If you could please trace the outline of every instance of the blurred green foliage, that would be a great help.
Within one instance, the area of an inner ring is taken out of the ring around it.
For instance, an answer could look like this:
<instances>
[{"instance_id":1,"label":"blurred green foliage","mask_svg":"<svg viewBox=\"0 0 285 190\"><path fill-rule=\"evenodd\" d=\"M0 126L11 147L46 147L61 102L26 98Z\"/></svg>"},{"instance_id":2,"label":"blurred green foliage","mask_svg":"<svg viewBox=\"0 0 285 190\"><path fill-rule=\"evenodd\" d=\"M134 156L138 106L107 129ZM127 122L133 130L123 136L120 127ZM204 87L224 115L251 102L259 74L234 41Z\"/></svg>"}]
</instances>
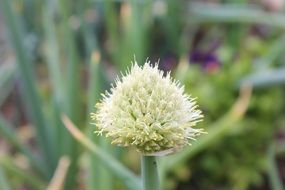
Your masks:
<instances>
[{"instance_id":1,"label":"blurred green foliage","mask_svg":"<svg viewBox=\"0 0 285 190\"><path fill-rule=\"evenodd\" d=\"M284 86L285 81L284 56L285 47L284 28L285 15L281 5L275 8L270 0L249 4L253 1L215 1L215 5L200 1L195 2L166 0L134 0L130 1L108 0L83 0L79 1L55 0L0 0L2 26L6 31L6 36L0 32L0 43L2 36L8 37L15 52L8 54L7 60L0 64L0 134L7 143L4 152L5 156L0 155L0 189L44 189L51 187L70 189L110 190L115 189L140 189L139 180L135 173L139 172L139 156L136 152L111 146L108 141L93 134L95 127L90 123L89 112L94 111L94 106L103 91L108 90L116 75L130 66L135 57L139 64L143 64L147 57L154 62L158 60L160 68L166 71L172 70L173 76L185 85L185 91L198 99L198 103L205 116L204 121L198 126L206 128L209 134L203 136L179 154L161 159L161 178L164 189L231 189L235 190L252 189L282 189L282 172L285 168L276 162L276 157L282 161L284 149ZM83 134L78 138L77 133L70 134L61 119L62 114L67 115ZM59 160L66 156L71 161L68 170L63 170L61 178L54 178L56 169L61 167ZM239 102L239 91L245 86L251 86L253 90L252 94L248 95L249 105L244 101ZM22 128L32 134L30 139L22 139ZM234 108L237 104L247 111L237 114ZM11 113L4 108L14 106L19 110ZM15 95L22 100L10 99Z\"/></svg>"},{"instance_id":2,"label":"blurred green foliage","mask_svg":"<svg viewBox=\"0 0 285 190\"><path fill-rule=\"evenodd\" d=\"M235 124L227 123L233 127L224 138L215 140L211 146L205 151L199 154L188 161L190 168L190 184L197 189L250 189L260 187L264 184L264 175L267 170L267 152L271 144L279 124L280 114L284 109L284 103L282 90L278 88L255 90L254 91L247 113L241 121ZM201 107L205 109L204 112L206 116L204 123L205 127L209 126L229 109L237 94L235 83L241 76L231 80L233 75L231 69L227 70L223 70L213 75L201 77L195 77L195 73L204 74L194 68L186 79L186 89L195 96L199 97ZM207 81L211 81L211 85L207 85ZM274 100L274 106L272 106L272 100ZM215 180L215 185L212 184Z\"/></svg>"}]
</instances>

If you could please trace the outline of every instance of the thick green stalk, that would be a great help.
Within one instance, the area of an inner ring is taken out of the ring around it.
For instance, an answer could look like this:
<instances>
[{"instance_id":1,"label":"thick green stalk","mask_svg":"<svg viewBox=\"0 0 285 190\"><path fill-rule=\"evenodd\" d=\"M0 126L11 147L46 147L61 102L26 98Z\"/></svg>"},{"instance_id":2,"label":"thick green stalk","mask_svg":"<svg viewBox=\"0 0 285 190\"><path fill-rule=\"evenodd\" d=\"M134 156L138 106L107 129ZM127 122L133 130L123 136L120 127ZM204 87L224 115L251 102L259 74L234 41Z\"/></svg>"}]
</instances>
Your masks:
<instances>
[{"instance_id":1,"label":"thick green stalk","mask_svg":"<svg viewBox=\"0 0 285 190\"><path fill-rule=\"evenodd\" d=\"M143 190L159 190L159 181L157 167L157 162L155 157L153 156L142 156L141 161L142 174L143 186Z\"/></svg>"}]
</instances>

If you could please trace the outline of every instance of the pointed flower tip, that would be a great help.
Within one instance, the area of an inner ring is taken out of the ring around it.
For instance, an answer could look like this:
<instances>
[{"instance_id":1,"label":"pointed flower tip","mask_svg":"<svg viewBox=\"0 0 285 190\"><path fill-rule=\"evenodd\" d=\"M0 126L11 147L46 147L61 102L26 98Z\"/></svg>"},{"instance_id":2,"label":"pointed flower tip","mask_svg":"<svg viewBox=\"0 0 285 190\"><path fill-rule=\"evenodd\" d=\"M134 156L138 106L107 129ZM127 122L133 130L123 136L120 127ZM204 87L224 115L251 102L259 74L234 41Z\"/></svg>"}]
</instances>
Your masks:
<instances>
[{"instance_id":1,"label":"pointed flower tip","mask_svg":"<svg viewBox=\"0 0 285 190\"><path fill-rule=\"evenodd\" d=\"M144 66L140 66L135 62L128 73L116 82L111 92L106 94L100 103L96 104L97 108L96 114L92 114L92 119L95 120L99 133L103 133L107 137L111 139L112 143L121 146L135 146L137 150L146 155L164 155L173 153L179 151L185 146L189 144L188 140L194 138L205 132L200 129L193 129L197 122L200 122L203 116L197 107L196 100L184 94L184 88L181 88L179 83L168 76L164 77L162 72L158 68L158 64L151 65L150 61L147 61Z\"/></svg>"}]
</instances>

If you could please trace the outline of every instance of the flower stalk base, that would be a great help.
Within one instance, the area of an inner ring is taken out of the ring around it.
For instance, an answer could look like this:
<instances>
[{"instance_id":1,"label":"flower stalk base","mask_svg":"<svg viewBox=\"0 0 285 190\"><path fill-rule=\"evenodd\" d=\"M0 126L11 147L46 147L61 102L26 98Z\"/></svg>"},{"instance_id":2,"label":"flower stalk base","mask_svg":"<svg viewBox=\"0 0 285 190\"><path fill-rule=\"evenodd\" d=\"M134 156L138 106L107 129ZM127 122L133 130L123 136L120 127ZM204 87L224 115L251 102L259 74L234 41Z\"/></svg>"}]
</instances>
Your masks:
<instances>
[{"instance_id":1,"label":"flower stalk base","mask_svg":"<svg viewBox=\"0 0 285 190\"><path fill-rule=\"evenodd\" d=\"M157 164L156 157L154 156L142 156L141 161L141 168L143 184L143 190L159 190L159 180L157 168Z\"/></svg>"}]
</instances>

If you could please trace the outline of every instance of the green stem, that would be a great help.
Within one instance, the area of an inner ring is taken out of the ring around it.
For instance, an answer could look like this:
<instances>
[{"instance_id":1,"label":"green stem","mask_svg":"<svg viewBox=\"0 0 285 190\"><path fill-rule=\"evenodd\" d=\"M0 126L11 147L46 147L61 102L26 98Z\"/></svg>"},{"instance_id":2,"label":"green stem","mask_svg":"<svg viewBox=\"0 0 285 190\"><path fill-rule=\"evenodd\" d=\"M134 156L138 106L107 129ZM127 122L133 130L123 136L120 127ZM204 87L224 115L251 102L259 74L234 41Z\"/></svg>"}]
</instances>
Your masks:
<instances>
[{"instance_id":1,"label":"green stem","mask_svg":"<svg viewBox=\"0 0 285 190\"><path fill-rule=\"evenodd\" d=\"M267 155L268 169L269 181L272 189L275 190L280 190L284 189L280 175L278 170L276 161L275 156L275 145L274 143L269 147Z\"/></svg>"},{"instance_id":2,"label":"green stem","mask_svg":"<svg viewBox=\"0 0 285 190\"><path fill-rule=\"evenodd\" d=\"M157 167L157 162L155 157L153 156L142 156L141 162L143 186L143 190L159 190L159 181Z\"/></svg>"}]
</instances>

